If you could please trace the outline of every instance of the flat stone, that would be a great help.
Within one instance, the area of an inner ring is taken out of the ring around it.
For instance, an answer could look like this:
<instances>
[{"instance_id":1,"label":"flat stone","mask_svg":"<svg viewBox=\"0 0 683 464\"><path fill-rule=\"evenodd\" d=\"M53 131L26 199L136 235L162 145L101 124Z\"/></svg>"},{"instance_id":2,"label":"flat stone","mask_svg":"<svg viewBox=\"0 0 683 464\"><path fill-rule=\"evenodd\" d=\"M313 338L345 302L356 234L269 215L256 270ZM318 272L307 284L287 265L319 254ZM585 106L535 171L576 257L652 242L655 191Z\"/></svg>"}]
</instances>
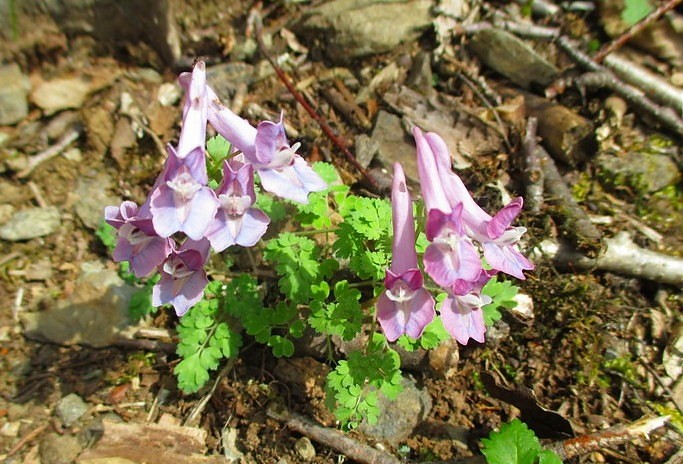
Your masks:
<instances>
[{"instance_id":1,"label":"flat stone","mask_svg":"<svg viewBox=\"0 0 683 464\"><path fill-rule=\"evenodd\" d=\"M55 412L64 426L69 427L73 424L88 411L89 407L87 403L79 396L75 393L71 393L60 399L55 408Z\"/></svg>"},{"instance_id":2,"label":"flat stone","mask_svg":"<svg viewBox=\"0 0 683 464\"><path fill-rule=\"evenodd\" d=\"M136 290L133 286L124 283L115 270L105 269L101 262L87 262L82 264L82 271L76 283L76 290L68 299L59 301L45 311L22 313L21 318L26 336L63 345L84 344L96 347L109 346L118 338L119 334L128 324L129 303L132 295Z\"/></svg>"},{"instance_id":3,"label":"flat stone","mask_svg":"<svg viewBox=\"0 0 683 464\"><path fill-rule=\"evenodd\" d=\"M405 1L395 0L380 1L372 0L332 0L308 11L294 29L298 33L320 42L323 52L335 61L346 62L353 58L387 52L403 42L416 40L432 23L430 11L433 2L426 0L409 0Z\"/></svg>"},{"instance_id":4,"label":"flat stone","mask_svg":"<svg viewBox=\"0 0 683 464\"><path fill-rule=\"evenodd\" d=\"M380 109L371 135L370 142L376 147L378 160L391 172L393 163L398 162L402 164L405 171L406 176L414 181L418 179L417 165L415 153L415 145L402 126L401 120L398 116Z\"/></svg>"},{"instance_id":5,"label":"flat stone","mask_svg":"<svg viewBox=\"0 0 683 464\"><path fill-rule=\"evenodd\" d=\"M499 29L486 29L475 34L470 42L470 46L479 59L486 65L522 87L529 88L533 85L545 87L552 83L559 76L559 70L536 52L522 40L510 33Z\"/></svg>"},{"instance_id":6,"label":"flat stone","mask_svg":"<svg viewBox=\"0 0 683 464\"><path fill-rule=\"evenodd\" d=\"M0 66L0 125L13 125L23 120L28 115L28 106L27 93L30 88L30 84L26 76L23 75L17 63L8 65Z\"/></svg>"},{"instance_id":7,"label":"flat stone","mask_svg":"<svg viewBox=\"0 0 683 464\"><path fill-rule=\"evenodd\" d=\"M364 420L360 426L360 431L369 436L386 442L394 446L408 438L416 426L427 417L432 406L432 400L427 392L418 388L413 380L407 377L402 379L403 390L394 402L379 394L379 406L381 413L377 423L370 425Z\"/></svg>"},{"instance_id":8,"label":"flat stone","mask_svg":"<svg viewBox=\"0 0 683 464\"><path fill-rule=\"evenodd\" d=\"M31 98L34 104L41 108L47 116L62 110L76 108L80 108L83 104L90 90L89 84L77 76L72 78L59 78L49 81L42 82L35 88L31 94Z\"/></svg>"},{"instance_id":9,"label":"flat stone","mask_svg":"<svg viewBox=\"0 0 683 464\"><path fill-rule=\"evenodd\" d=\"M93 178L80 177L78 181L74 193L76 199L74 203L74 209L76 214L87 227L94 230L98 228L103 221L104 209L106 206L120 203L120 199L108 193L108 190L112 183L112 179L107 175L103 173L99 173Z\"/></svg>"},{"instance_id":10,"label":"flat stone","mask_svg":"<svg viewBox=\"0 0 683 464\"><path fill-rule=\"evenodd\" d=\"M11 241L20 241L49 235L58 230L61 222L61 215L59 211L56 207L34 207L21 210L13 214L11 218L0 228L0 239Z\"/></svg>"},{"instance_id":11,"label":"flat stone","mask_svg":"<svg viewBox=\"0 0 683 464\"><path fill-rule=\"evenodd\" d=\"M605 153L600 154L596 160L601 170L599 177L603 183L610 187L620 187L627 186L641 194L652 193L660 190L668 186L676 184L681 178L677 165L668 155L654 153L626 152L617 156Z\"/></svg>"},{"instance_id":12,"label":"flat stone","mask_svg":"<svg viewBox=\"0 0 683 464\"><path fill-rule=\"evenodd\" d=\"M42 439L39 445L40 464L72 464L76 459L82 449L81 445L76 438L70 435L59 435L55 433L50 433Z\"/></svg>"}]
</instances>

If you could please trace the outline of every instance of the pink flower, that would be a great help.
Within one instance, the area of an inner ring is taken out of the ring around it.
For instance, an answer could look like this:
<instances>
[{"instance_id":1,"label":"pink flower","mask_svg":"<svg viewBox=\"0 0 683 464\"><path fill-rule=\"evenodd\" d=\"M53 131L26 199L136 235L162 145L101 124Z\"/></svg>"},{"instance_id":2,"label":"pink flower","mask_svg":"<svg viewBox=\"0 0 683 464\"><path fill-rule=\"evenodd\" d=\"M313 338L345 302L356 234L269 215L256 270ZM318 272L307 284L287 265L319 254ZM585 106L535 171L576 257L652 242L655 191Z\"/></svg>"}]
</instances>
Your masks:
<instances>
[{"instance_id":1,"label":"pink flower","mask_svg":"<svg viewBox=\"0 0 683 464\"><path fill-rule=\"evenodd\" d=\"M177 250L173 251L160 267L161 280L152 288L152 305L156 307L165 304L172 304L177 315L181 316L195 304L201 300L205 288L208 283L208 279L203 267L208 258L210 245L207 239L199 241L188 240Z\"/></svg>"},{"instance_id":2,"label":"pink flower","mask_svg":"<svg viewBox=\"0 0 683 464\"><path fill-rule=\"evenodd\" d=\"M447 146L441 137L434 133L428 133L423 136L430 151L434 156L443 191L451 207L462 203L462 220L465 225L466 234L481 245L487 262L495 269L523 280L526 279L522 271L534 269L534 265L518 251L517 244L522 234L527 230L523 227L511 227L512 222L519 215L524 201L519 197L513 200L492 217L481 208L472 197L459 176L451 170L450 161L450 155Z\"/></svg>"},{"instance_id":3,"label":"pink flower","mask_svg":"<svg viewBox=\"0 0 683 464\"><path fill-rule=\"evenodd\" d=\"M256 200L254 185L254 173L253 166L242 162L243 155L239 155L223 163L223 179L216 192L220 204L213 223L209 227L205 234L215 251L219 252L235 244L246 247L255 245L266 231L270 220L266 214L253 206Z\"/></svg>"},{"instance_id":4,"label":"pink flower","mask_svg":"<svg viewBox=\"0 0 683 464\"><path fill-rule=\"evenodd\" d=\"M392 245L392 264L386 274L385 283L386 291L380 295L377 304L377 317L388 341L396 341L403 333L415 338L420 337L426 325L430 323L435 315L435 302L431 295L423 286L423 277L418 267L417 256L415 249L415 234L410 195L407 189L404 173L400 164L396 163L394 167L394 176L392 188L392 215L394 235Z\"/></svg>"},{"instance_id":5,"label":"pink flower","mask_svg":"<svg viewBox=\"0 0 683 464\"><path fill-rule=\"evenodd\" d=\"M479 255L471 240L465 233L463 218L463 205L459 203L452 204L448 202L433 152L419 128L415 127L413 131L417 146L418 171L422 193L427 211L426 236L431 243L427 248L424 255L425 272L439 285L445 287L450 287L459 281L473 281L478 277L482 267Z\"/></svg>"}]
</instances>

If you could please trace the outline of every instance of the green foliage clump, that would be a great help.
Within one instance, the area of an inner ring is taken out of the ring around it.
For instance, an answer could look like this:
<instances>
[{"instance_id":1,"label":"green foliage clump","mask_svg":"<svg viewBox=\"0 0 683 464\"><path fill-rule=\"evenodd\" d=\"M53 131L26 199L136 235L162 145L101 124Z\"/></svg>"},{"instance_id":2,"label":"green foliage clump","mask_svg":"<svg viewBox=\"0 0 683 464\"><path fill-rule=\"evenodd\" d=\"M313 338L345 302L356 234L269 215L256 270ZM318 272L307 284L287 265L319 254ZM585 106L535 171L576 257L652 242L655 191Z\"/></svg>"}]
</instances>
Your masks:
<instances>
[{"instance_id":1,"label":"green foliage clump","mask_svg":"<svg viewBox=\"0 0 683 464\"><path fill-rule=\"evenodd\" d=\"M515 286L509 281L499 281L496 275L486 283L482 289L482 294L491 297L492 302L482 307L486 327L491 326L497 321L501 319L502 315L498 308L513 309L517 304L514 298L517 295L519 288Z\"/></svg>"}]
</instances>

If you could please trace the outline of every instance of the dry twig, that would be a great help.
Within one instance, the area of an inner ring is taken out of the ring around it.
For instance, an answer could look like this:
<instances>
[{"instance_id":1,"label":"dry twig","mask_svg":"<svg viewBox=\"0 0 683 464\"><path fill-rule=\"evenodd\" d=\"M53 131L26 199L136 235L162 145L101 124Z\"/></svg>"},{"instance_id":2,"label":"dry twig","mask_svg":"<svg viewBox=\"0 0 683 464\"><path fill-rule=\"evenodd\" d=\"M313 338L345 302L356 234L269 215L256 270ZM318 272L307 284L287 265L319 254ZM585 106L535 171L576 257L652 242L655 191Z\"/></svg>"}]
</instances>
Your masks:
<instances>
[{"instance_id":1,"label":"dry twig","mask_svg":"<svg viewBox=\"0 0 683 464\"><path fill-rule=\"evenodd\" d=\"M546 447L559 455L562 460L566 460L595 451L599 451L611 446L629 442L637 438L646 437L655 430L665 425L669 421L669 416L649 418L642 419L630 424L617 426L591 434L555 442Z\"/></svg>"},{"instance_id":2,"label":"dry twig","mask_svg":"<svg viewBox=\"0 0 683 464\"><path fill-rule=\"evenodd\" d=\"M76 126L64 134L55 144L36 155L29 158L28 161L28 165L21 171L17 173L16 177L20 179L27 177L32 173L34 169L44 162L62 153L68 146L79 138L80 134L80 129Z\"/></svg>"},{"instance_id":3,"label":"dry twig","mask_svg":"<svg viewBox=\"0 0 683 464\"><path fill-rule=\"evenodd\" d=\"M344 143L340 140L322 116L307 102L290 81L284 72L269 53L263 39L261 18L257 15L254 22L255 28L255 35L261 52L273 68L280 79L294 97L317 123L330 140L344 153L347 159L368 182L372 186L377 189L379 188L375 180L360 164L352 153L348 149Z\"/></svg>"},{"instance_id":4,"label":"dry twig","mask_svg":"<svg viewBox=\"0 0 683 464\"><path fill-rule=\"evenodd\" d=\"M613 238L604 239L605 247L603 252L595 258L588 257L567 246L552 240L545 240L539 246L541 254L547 258L552 259L556 265L576 269L591 270L596 269L649 280L676 286L683 287L683 259L648 250L637 246L625 232L620 232Z\"/></svg>"},{"instance_id":5,"label":"dry twig","mask_svg":"<svg viewBox=\"0 0 683 464\"><path fill-rule=\"evenodd\" d=\"M667 12L674 8L683 1L683 0L670 0L660 5L643 19L631 27L620 36L604 46L594 55L593 60L597 63L602 62L606 56L620 48L635 36L656 21Z\"/></svg>"},{"instance_id":6,"label":"dry twig","mask_svg":"<svg viewBox=\"0 0 683 464\"><path fill-rule=\"evenodd\" d=\"M537 145L536 154L539 159L544 181L544 186L552 200L557 205L559 220L559 226L564 235L570 240L575 247L593 256L597 254L601 248L602 235L589 219L587 215L574 199L571 192L562 178L553 160L541 145Z\"/></svg>"},{"instance_id":7,"label":"dry twig","mask_svg":"<svg viewBox=\"0 0 683 464\"><path fill-rule=\"evenodd\" d=\"M338 430L325 427L318 424L305 417L272 404L267 408L267 416L284 423L289 428L308 437L313 440L339 452L351 459L362 463L375 464L399 464L401 461L393 456L367 445L360 443Z\"/></svg>"},{"instance_id":8,"label":"dry twig","mask_svg":"<svg viewBox=\"0 0 683 464\"><path fill-rule=\"evenodd\" d=\"M523 143L524 163L524 171L526 191L526 202L531 213L536 215L540 213L543 203L543 191L544 176L537 150L538 144L536 139L537 119L531 116L527 121L526 132Z\"/></svg>"}]
</instances>

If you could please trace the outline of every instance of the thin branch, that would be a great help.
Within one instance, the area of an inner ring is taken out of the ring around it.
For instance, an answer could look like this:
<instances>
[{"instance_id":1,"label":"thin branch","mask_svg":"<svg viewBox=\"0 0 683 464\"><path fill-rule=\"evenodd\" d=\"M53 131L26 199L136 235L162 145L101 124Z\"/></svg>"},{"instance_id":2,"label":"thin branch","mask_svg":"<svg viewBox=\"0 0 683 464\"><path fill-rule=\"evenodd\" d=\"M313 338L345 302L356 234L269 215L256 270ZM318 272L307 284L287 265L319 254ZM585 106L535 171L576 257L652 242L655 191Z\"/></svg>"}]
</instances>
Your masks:
<instances>
[{"instance_id":1,"label":"thin branch","mask_svg":"<svg viewBox=\"0 0 683 464\"><path fill-rule=\"evenodd\" d=\"M629 442L644 436L646 437L655 430L664 426L669 420L669 416L649 418L642 419L630 424L616 426L591 434L555 442L546 447L558 454L563 461L595 451L599 451L609 447Z\"/></svg>"},{"instance_id":2,"label":"thin branch","mask_svg":"<svg viewBox=\"0 0 683 464\"><path fill-rule=\"evenodd\" d=\"M329 428L322 426L299 414L289 411L282 407L271 404L267 410L267 415L273 419L283 422L287 427L310 438L315 441L337 451L349 458L360 463L375 464L401 464L400 460L389 454L359 442L353 439L348 435L343 433L338 430Z\"/></svg>"},{"instance_id":3,"label":"thin branch","mask_svg":"<svg viewBox=\"0 0 683 464\"><path fill-rule=\"evenodd\" d=\"M34 169L44 162L62 153L68 146L79 138L81 131L80 127L76 127L67 132L53 145L36 155L29 158L27 167L18 173L17 173L16 177L20 179L27 177L32 173Z\"/></svg>"},{"instance_id":4,"label":"thin branch","mask_svg":"<svg viewBox=\"0 0 683 464\"><path fill-rule=\"evenodd\" d=\"M620 48L624 45L636 35L652 24L667 12L674 8L683 1L683 0L670 0L662 4L640 21L630 28L620 36L604 46L593 56L593 60L598 63L600 63L604 60L606 56Z\"/></svg>"},{"instance_id":5,"label":"thin branch","mask_svg":"<svg viewBox=\"0 0 683 464\"><path fill-rule=\"evenodd\" d=\"M526 192L526 202L531 213L536 215L540 214L541 209L544 201L543 196L544 191L543 189L544 177L540 159L538 155L537 130L537 126L538 120L534 117L530 117L527 122L526 133L523 142L524 168L524 172Z\"/></svg>"},{"instance_id":6,"label":"thin branch","mask_svg":"<svg viewBox=\"0 0 683 464\"><path fill-rule=\"evenodd\" d=\"M639 247L631 239L626 232L620 232L613 238L604 239L605 246L603 252L595 258L588 257L572 248L551 239L541 242L539 249L542 256L552 260L555 265L567 268L583 270L598 270L612 272L628 276L646 279L679 287L683 287L683 258L667 255Z\"/></svg>"},{"instance_id":7,"label":"thin branch","mask_svg":"<svg viewBox=\"0 0 683 464\"><path fill-rule=\"evenodd\" d=\"M296 89L280 67L269 53L263 39L263 35L261 18L257 15L254 22L255 26L255 35L261 52L274 69L279 78L285 85L289 91L294 97L317 123L323 131L330 139L345 155L347 159L375 189L380 189L375 180L360 164L354 156L334 132L324 119L303 97Z\"/></svg>"}]
</instances>

